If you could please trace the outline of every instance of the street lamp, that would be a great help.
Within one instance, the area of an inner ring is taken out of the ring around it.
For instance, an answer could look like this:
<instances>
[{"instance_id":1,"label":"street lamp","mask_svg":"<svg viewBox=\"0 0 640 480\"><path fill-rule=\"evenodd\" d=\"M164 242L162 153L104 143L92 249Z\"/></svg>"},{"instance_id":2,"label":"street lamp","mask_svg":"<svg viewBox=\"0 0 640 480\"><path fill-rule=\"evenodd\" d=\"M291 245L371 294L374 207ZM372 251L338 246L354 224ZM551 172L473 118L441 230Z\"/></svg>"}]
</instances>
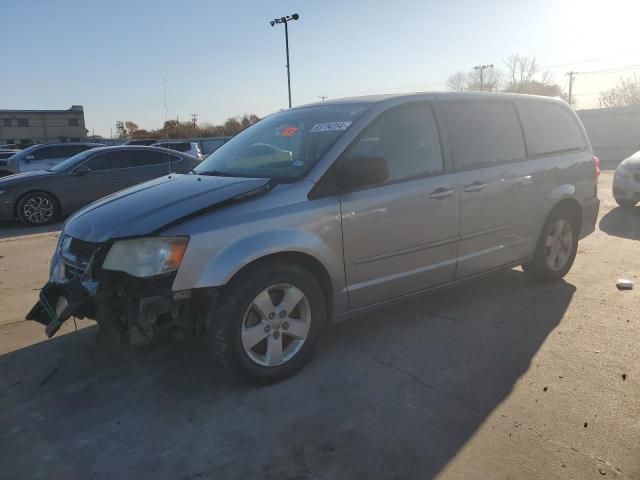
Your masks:
<instances>
[{"instance_id":1,"label":"street lamp","mask_svg":"<svg viewBox=\"0 0 640 480\"><path fill-rule=\"evenodd\" d=\"M484 91L484 70L489 68L493 68L493 64L488 64L490 65L480 65L474 66L474 70L479 71L480 79L480 91Z\"/></svg>"},{"instance_id":2,"label":"street lamp","mask_svg":"<svg viewBox=\"0 0 640 480\"><path fill-rule=\"evenodd\" d=\"M289 107L290 109L292 105L291 98L291 90L290 71L289 52L288 29L288 22L294 20L298 20L300 16L296 13L289 16L284 16L270 21L270 25L273 27L279 24L283 23L285 27L285 31L286 53L287 62L286 66L287 70L288 90Z\"/></svg>"}]
</instances>

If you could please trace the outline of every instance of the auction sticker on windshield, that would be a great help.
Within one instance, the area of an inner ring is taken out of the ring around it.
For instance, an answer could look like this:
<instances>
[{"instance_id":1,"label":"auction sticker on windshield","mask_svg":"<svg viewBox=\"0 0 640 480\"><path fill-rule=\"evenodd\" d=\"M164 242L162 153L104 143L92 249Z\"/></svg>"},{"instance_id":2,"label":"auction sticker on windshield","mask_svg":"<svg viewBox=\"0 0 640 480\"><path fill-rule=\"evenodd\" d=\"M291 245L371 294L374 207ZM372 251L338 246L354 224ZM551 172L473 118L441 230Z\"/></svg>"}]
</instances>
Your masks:
<instances>
[{"instance_id":1,"label":"auction sticker on windshield","mask_svg":"<svg viewBox=\"0 0 640 480\"><path fill-rule=\"evenodd\" d=\"M350 120L345 122L333 122L317 124L311 128L310 133L314 133L332 131L342 131L347 129L352 123Z\"/></svg>"}]
</instances>

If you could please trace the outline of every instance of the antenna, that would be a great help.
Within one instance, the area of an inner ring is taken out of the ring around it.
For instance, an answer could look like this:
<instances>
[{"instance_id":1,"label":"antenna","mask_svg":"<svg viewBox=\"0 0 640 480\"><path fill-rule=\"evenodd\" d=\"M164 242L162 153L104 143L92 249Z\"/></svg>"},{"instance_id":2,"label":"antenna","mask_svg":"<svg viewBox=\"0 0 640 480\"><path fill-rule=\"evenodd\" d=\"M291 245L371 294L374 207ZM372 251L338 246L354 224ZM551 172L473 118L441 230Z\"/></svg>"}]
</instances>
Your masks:
<instances>
[{"instance_id":1,"label":"antenna","mask_svg":"<svg viewBox=\"0 0 640 480\"><path fill-rule=\"evenodd\" d=\"M167 79L166 74L163 78L164 99L165 117L165 136L167 143L168 148L168 131L166 128L166 124L168 120L167 96ZM173 173L172 172L171 165L171 155L167 152L168 166L169 174Z\"/></svg>"}]
</instances>

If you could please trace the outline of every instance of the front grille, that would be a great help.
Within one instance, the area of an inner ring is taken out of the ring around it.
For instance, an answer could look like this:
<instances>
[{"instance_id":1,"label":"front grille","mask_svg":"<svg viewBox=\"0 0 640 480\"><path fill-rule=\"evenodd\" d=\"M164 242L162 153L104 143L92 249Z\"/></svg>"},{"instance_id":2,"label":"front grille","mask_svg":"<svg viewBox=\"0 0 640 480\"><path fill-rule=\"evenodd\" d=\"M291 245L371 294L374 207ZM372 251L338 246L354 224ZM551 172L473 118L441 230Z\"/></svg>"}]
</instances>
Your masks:
<instances>
[{"instance_id":1,"label":"front grille","mask_svg":"<svg viewBox=\"0 0 640 480\"><path fill-rule=\"evenodd\" d=\"M85 241L76 238L72 238L69 244L69 253L82 259L87 261L90 260L93 255L99 246L99 244Z\"/></svg>"},{"instance_id":2,"label":"front grille","mask_svg":"<svg viewBox=\"0 0 640 480\"><path fill-rule=\"evenodd\" d=\"M62 244L61 259L61 273L63 277L68 279L83 278L95 253L101 244L86 241L70 237L66 237Z\"/></svg>"}]
</instances>

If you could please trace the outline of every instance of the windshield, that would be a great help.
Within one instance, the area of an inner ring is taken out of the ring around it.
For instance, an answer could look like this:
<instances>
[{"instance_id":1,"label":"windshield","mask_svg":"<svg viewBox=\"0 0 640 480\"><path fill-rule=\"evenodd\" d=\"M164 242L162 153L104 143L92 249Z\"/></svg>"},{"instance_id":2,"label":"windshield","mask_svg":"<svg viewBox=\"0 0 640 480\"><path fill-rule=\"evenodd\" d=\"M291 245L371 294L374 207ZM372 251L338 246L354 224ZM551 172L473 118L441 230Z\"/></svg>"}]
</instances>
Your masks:
<instances>
[{"instance_id":1,"label":"windshield","mask_svg":"<svg viewBox=\"0 0 640 480\"><path fill-rule=\"evenodd\" d=\"M198 174L207 174L261 178L299 178L306 173L343 134L350 126L369 106L361 104L345 104L339 105L317 106L286 111L274 114L262 120L230 140L200 163L194 170Z\"/></svg>"},{"instance_id":2,"label":"windshield","mask_svg":"<svg viewBox=\"0 0 640 480\"><path fill-rule=\"evenodd\" d=\"M90 156L95 153L95 150L86 150L67 159L49 170L55 172L67 172L73 169L77 165L83 162Z\"/></svg>"}]
</instances>

